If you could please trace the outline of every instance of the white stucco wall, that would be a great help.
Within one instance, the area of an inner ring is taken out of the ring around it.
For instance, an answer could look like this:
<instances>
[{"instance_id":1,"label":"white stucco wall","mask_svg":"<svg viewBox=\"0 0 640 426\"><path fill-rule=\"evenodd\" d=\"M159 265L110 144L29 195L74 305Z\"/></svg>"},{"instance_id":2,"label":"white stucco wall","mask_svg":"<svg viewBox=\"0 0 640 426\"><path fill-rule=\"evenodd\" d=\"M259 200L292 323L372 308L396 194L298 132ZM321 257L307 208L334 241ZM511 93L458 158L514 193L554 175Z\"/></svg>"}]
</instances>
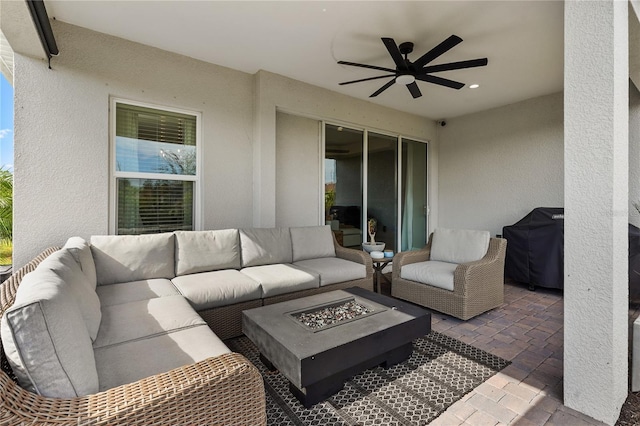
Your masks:
<instances>
[{"instance_id":1,"label":"white stucco wall","mask_svg":"<svg viewBox=\"0 0 640 426\"><path fill-rule=\"evenodd\" d=\"M565 209L564 358L564 404L608 424L615 424L628 393L628 283L629 123L628 2L609 0L594 2L580 2L570 1L565 3L565 48L564 59Z\"/></svg>"},{"instance_id":2,"label":"white stucco wall","mask_svg":"<svg viewBox=\"0 0 640 426\"><path fill-rule=\"evenodd\" d=\"M276 227L307 226L317 225L320 220L320 207L321 175L319 152L320 130L320 124L318 120L277 112L276 117Z\"/></svg>"},{"instance_id":3,"label":"white stucco wall","mask_svg":"<svg viewBox=\"0 0 640 426\"><path fill-rule=\"evenodd\" d=\"M203 229L252 226L252 186L253 76L59 22L52 21L61 55L53 60L51 71L44 62L15 53L15 154L14 265L19 267L47 246L63 244L68 237L108 233L109 199L109 97L112 96L202 112L203 196Z\"/></svg>"},{"instance_id":4,"label":"white stucco wall","mask_svg":"<svg viewBox=\"0 0 640 426\"><path fill-rule=\"evenodd\" d=\"M384 107L264 71L259 71L256 76L254 152L254 226L270 227L276 225L276 142L275 138L276 118L276 110L312 118L346 123L354 126L384 131L418 139L432 141L430 147L432 153L429 166L432 203L437 199L437 158L436 123L425 118ZM298 184L296 191L318 191ZM437 217L434 213L431 218L431 223L437 223Z\"/></svg>"},{"instance_id":5,"label":"white stucco wall","mask_svg":"<svg viewBox=\"0 0 640 426\"><path fill-rule=\"evenodd\" d=\"M202 229L276 225L276 206L285 190L293 197L315 195L316 202L298 211L280 214L279 226L319 223L319 147L317 139L313 158L305 156L305 163L317 164L314 174L293 182L277 181L278 155L290 159L294 152L282 151L278 154L276 146L276 109L318 119L336 120L421 139L434 140L436 124L431 120L390 109L266 72L250 75L53 20L53 28L61 55L53 60L51 71L44 62L16 52L15 112L15 175L14 266L19 267L47 246L63 244L71 235L85 236L109 233L109 193L110 179L109 146L109 98L115 97L158 105L202 112ZM437 184L436 150L431 157L431 184ZM430 193L436 196L436 186Z\"/></svg>"},{"instance_id":6,"label":"white stucco wall","mask_svg":"<svg viewBox=\"0 0 640 426\"><path fill-rule=\"evenodd\" d=\"M445 227L489 230L492 235L502 234L502 227L516 222L535 207L563 207L563 96L561 92L506 106L448 120L446 127L438 127L439 131L439 219L438 226Z\"/></svg>"}]
</instances>

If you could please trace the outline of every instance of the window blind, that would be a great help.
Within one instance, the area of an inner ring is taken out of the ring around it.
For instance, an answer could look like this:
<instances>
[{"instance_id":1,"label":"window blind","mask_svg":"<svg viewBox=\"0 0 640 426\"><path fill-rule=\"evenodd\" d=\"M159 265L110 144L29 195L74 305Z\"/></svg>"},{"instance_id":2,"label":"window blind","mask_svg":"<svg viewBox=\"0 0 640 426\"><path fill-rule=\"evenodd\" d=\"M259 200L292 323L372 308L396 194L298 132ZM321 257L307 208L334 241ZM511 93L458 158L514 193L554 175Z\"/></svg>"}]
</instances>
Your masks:
<instances>
[{"instance_id":1,"label":"window blind","mask_svg":"<svg viewBox=\"0 0 640 426\"><path fill-rule=\"evenodd\" d=\"M196 146L196 116L139 106L118 103L116 106L116 136L143 140L192 146Z\"/></svg>"},{"instance_id":2,"label":"window blind","mask_svg":"<svg viewBox=\"0 0 640 426\"><path fill-rule=\"evenodd\" d=\"M117 178L118 217L117 222L118 234L142 234L166 232L177 230L193 230L193 210L194 182L190 181L161 180L156 179Z\"/></svg>"}]
</instances>

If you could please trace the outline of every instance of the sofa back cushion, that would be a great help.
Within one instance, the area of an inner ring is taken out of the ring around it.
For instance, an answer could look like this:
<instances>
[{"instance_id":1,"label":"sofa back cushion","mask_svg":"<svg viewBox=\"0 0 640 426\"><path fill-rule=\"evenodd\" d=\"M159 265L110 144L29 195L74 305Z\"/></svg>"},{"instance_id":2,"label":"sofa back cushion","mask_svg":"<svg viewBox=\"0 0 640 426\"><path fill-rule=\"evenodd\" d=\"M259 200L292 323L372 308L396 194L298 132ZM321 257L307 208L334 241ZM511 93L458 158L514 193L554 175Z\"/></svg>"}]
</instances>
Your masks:
<instances>
[{"instance_id":1,"label":"sofa back cushion","mask_svg":"<svg viewBox=\"0 0 640 426\"><path fill-rule=\"evenodd\" d=\"M242 266L246 267L282 263L292 263L292 250L291 237L289 228L252 228L240 230L240 234L242 261Z\"/></svg>"},{"instance_id":2,"label":"sofa back cushion","mask_svg":"<svg viewBox=\"0 0 640 426\"><path fill-rule=\"evenodd\" d=\"M80 266L83 272L86 276L91 286L95 290L97 282L96 270L90 247L86 241L80 237L72 237L68 239L63 248L68 250L73 256Z\"/></svg>"},{"instance_id":3,"label":"sofa back cushion","mask_svg":"<svg viewBox=\"0 0 640 426\"><path fill-rule=\"evenodd\" d=\"M331 228L330 226L311 226L309 227L294 227L290 228L291 237L294 262L310 259L331 257L335 257L335 248Z\"/></svg>"},{"instance_id":4,"label":"sofa back cushion","mask_svg":"<svg viewBox=\"0 0 640 426\"><path fill-rule=\"evenodd\" d=\"M21 386L30 391L47 397L66 398L96 393L99 387L95 360L91 340L80 310L70 292L67 284L57 275L49 270L37 269L24 277L17 292L15 303L3 315L0 330L4 349L10 364Z\"/></svg>"},{"instance_id":5,"label":"sofa back cushion","mask_svg":"<svg viewBox=\"0 0 640 426\"><path fill-rule=\"evenodd\" d=\"M430 258L432 260L453 263L466 263L482 259L486 254L489 246L490 234L488 231L467 230L455 229L437 228L433 233Z\"/></svg>"},{"instance_id":6,"label":"sofa back cushion","mask_svg":"<svg viewBox=\"0 0 640 426\"><path fill-rule=\"evenodd\" d=\"M175 261L176 276L195 273L226 269L237 269L241 268L239 232L237 229L198 231L175 231L176 246Z\"/></svg>"},{"instance_id":7,"label":"sofa back cushion","mask_svg":"<svg viewBox=\"0 0 640 426\"><path fill-rule=\"evenodd\" d=\"M37 268L43 278L47 280L52 280L56 282L61 281L65 284L66 289L78 307L90 337L92 341L95 340L101 323L101 304L98 296L93 286L82 270L80 265L69 250L63 248L49 256L40 263Z\"/></svg>"},{"instance_id":8,"label":"sofa back cushion","mask_svg":"<svg viewBox=\"0 0 640 426\"><path fill-rule=\"evenodd\" d=\"M120 283L157 278L165 278L170 279L175 277L174 260L175 245L173 232L149 235L91 236L91 249L96 268L98 285Z\"/></svg>"}]
</instances>

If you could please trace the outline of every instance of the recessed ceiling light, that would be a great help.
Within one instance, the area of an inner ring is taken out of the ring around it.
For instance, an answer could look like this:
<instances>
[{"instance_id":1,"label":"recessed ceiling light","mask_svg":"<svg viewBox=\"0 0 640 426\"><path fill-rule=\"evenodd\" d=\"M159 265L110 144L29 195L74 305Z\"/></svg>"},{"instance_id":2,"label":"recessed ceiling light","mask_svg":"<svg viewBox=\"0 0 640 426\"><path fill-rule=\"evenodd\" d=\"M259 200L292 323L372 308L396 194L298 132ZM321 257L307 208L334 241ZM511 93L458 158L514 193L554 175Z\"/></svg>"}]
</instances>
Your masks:
<instances>
[{"instance_id":1,"label":"recessed ceiling light","mask_svg":"<svg viewBox=\"0 0 640 426\"><path fill-rule=\"evenodd\" d=\"M472 84L468 87L471 89L475 89L479 87L479 84Z\"/></svg>"}]
</instances>

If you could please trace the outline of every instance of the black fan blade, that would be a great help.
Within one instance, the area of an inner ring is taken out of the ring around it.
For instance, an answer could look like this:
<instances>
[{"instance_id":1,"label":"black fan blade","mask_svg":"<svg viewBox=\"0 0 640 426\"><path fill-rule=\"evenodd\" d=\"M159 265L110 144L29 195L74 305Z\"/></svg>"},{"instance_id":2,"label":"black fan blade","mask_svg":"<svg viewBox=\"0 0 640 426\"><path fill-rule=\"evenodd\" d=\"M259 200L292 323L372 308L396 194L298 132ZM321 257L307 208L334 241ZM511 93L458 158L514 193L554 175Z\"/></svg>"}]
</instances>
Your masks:
<instances>
[{"instance_id":1,"label":"black fan blade","mask_svg":"<svg viewBox=\"0 0 640 426\"><path fill-rule=\"evenodd\" d=\"M385 75L367 78L350 81L344 82L339 83L339 85L344 85L362 82L372 80L378 79L391 77L395 77L395 74L391 74L389 75Z\"/></svg>"},{"instance_id":2,"label":"black fan blade","mask_svg":"<svg viewBox=\"0 0 640 426\"><path fill-rule=\"evenodd\" d=\"M389 72L394 73L396 72L396 70L387 68L380 67L369 65L350 62L344 61L338 61L338 64L365 68L372 69Z\"/></svg>"},{"instance_id":3,"label":"black fan blade","mask_svg":"<svg viewBox=\"0 0 640 426\"><path fill-rule=\"evenodd\" d=\"M422 96L422 94L416 82L414 80L414 82L406 86L414 99Z\"/></svg>"},{"instance_id":4,"label":"black fan blade","mask_svg":"<svg viewBox=\"0 0 640 426\"><path fill-rule=\"evenodd\" d=\"M393 79L391 80L379 89L377 91L370 95L370 97L375 97L387 89L392 85L395 83L395 79Z\"/></svg>"},{"instance_id":5,"label":"black fan blade","mask_svg":"<svg viewBox=\"0 0 640 426\"><path fill-rule=\"evenodd\" d=\"M413 63L416 68L420 68L435 59L449 50L461 42L463 42L461 38L455 35L451 35L451 36L432 49L417 60Z\"/></svg>"},{"instance_id":6,"label":"black fan blade","mask_svg":"<svg viewBox=\"0 0 640 426\"><path fill-rule=\"evenodd\" d=\"M455 81L435 76L429 75L417 75L415 78L419 80L439 85L448 87L459 90L464 87L464 83L462 83Z\"/></svg>"},{"instance_id":7,"label":"black fan blade","mask_svg":"<svg viewBox=\"0 0 640 426\"><path fill-rule=\"evenodd\" d=\"M417 72L420 74L424 74L436 72L454 70L468 68L484 66L488 64L487 58L481 58L479 59L469 60L444 64L435 65L422 68Z\"/></svg>"},{"instance_id":8,"label":"black fan blade","mask_svg":"<svg viewBox=\"0 0 640 426\"><path fill-rule=\"evenodd\" d=\"M391 38L382 38L382 40L398 69L405 69L407 68L406 64L398 47L394 40Z\"/></svg>"}]
</instances>

